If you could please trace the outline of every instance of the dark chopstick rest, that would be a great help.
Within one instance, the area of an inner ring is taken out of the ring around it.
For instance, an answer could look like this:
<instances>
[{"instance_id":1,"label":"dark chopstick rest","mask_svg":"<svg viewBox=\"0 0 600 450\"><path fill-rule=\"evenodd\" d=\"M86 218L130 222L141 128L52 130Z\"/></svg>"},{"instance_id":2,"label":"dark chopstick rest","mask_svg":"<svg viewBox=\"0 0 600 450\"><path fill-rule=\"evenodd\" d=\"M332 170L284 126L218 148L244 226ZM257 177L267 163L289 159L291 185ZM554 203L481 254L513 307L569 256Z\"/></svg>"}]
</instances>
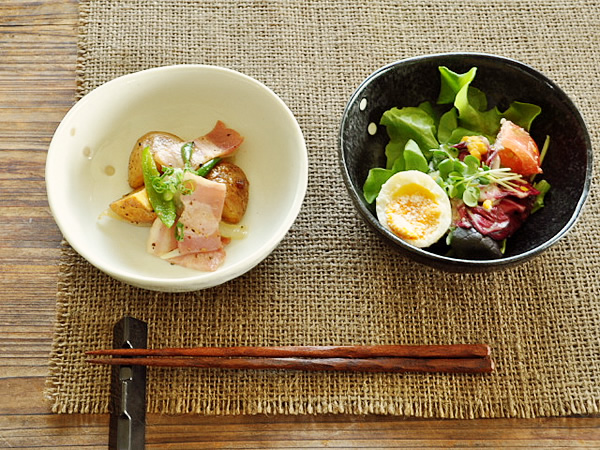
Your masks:
<instances>
[{"instance_id":1,"label":"dark chopstick rest","mask_svg":"<svg viewBox=\"0 0 600 450\"><path fill-rule=\"evenodd\" d=\"M109 426L109 450L141 450L145 449L146 379L146 367L132 363L134 358L124 357L118 366L114 364L111 376L111 410ZM143 349L147 346L147 323L131 317L125 317L115 324L113 331L113 344L116 348Z\"/></svg>"}]
</instances>

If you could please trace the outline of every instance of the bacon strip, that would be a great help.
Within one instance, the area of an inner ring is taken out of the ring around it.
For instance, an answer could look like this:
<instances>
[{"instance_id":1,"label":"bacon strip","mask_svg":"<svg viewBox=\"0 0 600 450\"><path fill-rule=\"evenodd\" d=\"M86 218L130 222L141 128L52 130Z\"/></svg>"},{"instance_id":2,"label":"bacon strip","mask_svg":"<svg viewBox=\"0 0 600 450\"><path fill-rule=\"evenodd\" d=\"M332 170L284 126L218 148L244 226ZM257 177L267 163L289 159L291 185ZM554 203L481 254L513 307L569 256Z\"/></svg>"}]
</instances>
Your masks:
<instances>
[{"instance_id":1,"label":"bacon strip","mask_svg":"<svg viewBox=\"0 0 600 450\"><path fill-rule=\"evenodd\" d=\"M206 135L193 139L194 147L190 159L190 163L193 168L197 169L203 164L217 157L226 157L231 155L242 143L244 139L237 131L229 128L221 121L217 121L215 127ZM161 145L156 145L152 148L153 156L159 166L169 166L175 168L184 168L184 162L181 153L181 149L185 142L161 142Z\"/></svg>"},{"instance_id":2,"label":"bacon strip","mask_svg":"<svg viewBox=\"0 0 600 450\"><path fill-rule=\"evenodd\" d=\"M237 131L229 128L221 121L218 120L213 130L204 136L198 138L193 141L195 146L194 151L191 158L191 162L194 167L198 167L203 164L217 157L223 157L230 156L242 143L244 139Z\"/></svg>"},{"instance_id":3,"label":"bacon strip","mask_svg":"<svg viewBox=\"0 0 600 450\"><path fill-rule=\"evenodd\" d=\"M226 185L186 172L184 176L184 184L193 190L192 194L180 196L184 208L178 222L183 223L183 240L178 242L178 247L182 256L189 253L206 252L220 249L222 245L219 229L219 223L222 214L226 191Z\"/></svg>"},{"instance_id":4,"label":"bacon strip","mask_svg":"<svg viewBox=\"0 0 600 450\"><path fill-rule=\"evenodd\" d=\"M188 268L200 271L214 271L224 262L226 254L224 249L222 248L217 250L206 252L192 253L167 259L169 262Z\"/></svg>"},{"instance_id":5,"label":"bacon strip","mask_svg":"<svg viewBox=\"0 0 600 450\"><path fill-rule=\"evenodd\" d=\"M177 247L177 242L175 237L173 228L169 228L158 218L154 220L154 221L150 229L149 237L147 243L147 251L151 254L160 257L176 249Z\"/></svg>"}]
</instances>

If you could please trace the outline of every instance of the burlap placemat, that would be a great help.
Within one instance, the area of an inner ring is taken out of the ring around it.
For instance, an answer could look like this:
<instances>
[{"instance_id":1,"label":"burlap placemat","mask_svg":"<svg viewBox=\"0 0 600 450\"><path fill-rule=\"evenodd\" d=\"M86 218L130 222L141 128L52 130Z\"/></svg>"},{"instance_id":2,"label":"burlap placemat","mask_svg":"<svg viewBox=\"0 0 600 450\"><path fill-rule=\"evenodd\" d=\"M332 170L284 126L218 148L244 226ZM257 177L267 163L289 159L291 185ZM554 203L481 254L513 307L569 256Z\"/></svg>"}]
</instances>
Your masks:
<instances>
[{"instance_id":1,"label":"burlap placemat","mask_svg":"<svg viewBox=\"0 0 600 450\"><path fill-rule=\"evenodd\" d=\"M109 370L84 364L83 351L110 346L112 325L126 313L149 322L149 346L332 344L438 344L487 342L492 346L498 370L492 375L309 373L301 372L149 369L148 411L170 413L237 414L372 413L444 418L527 417L598 413L600 409L600 252L597 179L581 220L567 237L541 257L517 268L491 274L447 274L416 264L387 247L361 221L350 202L340 176L336 154L338 124L347 99L362 80L380 66L408 56L448 51L481 51L516 58L541 70L570 94L585 116L598 151L600 122L599 41L600 5L597 1L457 2L399 1L214 1L86 0L80 2L81 16L79 80L82 94L115 77L146 68L177 63L204 63L232 68L259 79L278 93L294 112L304 132L310 156L310 186L301 214L285 240L268 259L243 277L216 288L190 294L166 294L140 290L115 281L94 269L65 245L60 268L57 322L47 390L54 412L106 413L109 401Z\"/></svg>"}]
</instances>

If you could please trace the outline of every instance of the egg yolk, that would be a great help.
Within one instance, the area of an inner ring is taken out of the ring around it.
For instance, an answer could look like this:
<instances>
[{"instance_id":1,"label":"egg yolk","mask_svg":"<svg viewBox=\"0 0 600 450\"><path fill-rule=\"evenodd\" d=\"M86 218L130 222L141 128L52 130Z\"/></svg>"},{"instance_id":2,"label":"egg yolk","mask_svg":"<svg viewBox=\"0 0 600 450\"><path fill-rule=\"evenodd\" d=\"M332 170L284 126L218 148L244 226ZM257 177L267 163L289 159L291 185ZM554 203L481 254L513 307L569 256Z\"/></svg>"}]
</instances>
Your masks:
<instances>
[{"instance_id":1,"label":"egg yolk","mask_svg":"<svg viewBox=\"0 0 600 450\"><path fill-rule=\"evenodd\" d=\"M385 210L387 222L391 230L402 239L409 240L413 240L422 239L436 229L440 220L441 210L434 195L428 190L417 184L409 184L401 187L395 194L393 200L389 202Z\"/></svg>"}]
</instances>

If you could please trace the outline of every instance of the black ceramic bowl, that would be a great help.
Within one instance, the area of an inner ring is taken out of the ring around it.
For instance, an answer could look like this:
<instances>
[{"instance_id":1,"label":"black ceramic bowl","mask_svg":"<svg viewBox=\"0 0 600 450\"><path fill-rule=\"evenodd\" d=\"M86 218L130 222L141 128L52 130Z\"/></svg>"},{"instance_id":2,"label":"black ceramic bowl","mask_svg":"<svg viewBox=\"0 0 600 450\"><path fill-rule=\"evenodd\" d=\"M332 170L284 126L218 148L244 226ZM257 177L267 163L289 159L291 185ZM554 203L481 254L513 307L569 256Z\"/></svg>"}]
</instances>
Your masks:
<instances>
[{"instance_id":1,"label":"black ceramic bowl","mask_svg":"<svg viewBox=\"0 0 600 450\"><path fill-rule=\"evenodd\" d=\"M592 165L592 147L584 121L574 104L556 84L531 67L510 59L493 55L470 53L452 53L421 56L399 61L377 70L362 83L351 97L344 112L340 127L339 148L343 177L352 200L362 217L394 246L419 262L450 271L489 271L515 265L537 256L559 240L572 227L580 213L590 188ZM362 189L369 170L374 167L385 167L384 149L389 139L384 126L378 125L383 112L393 107L415 106L424 101L436 102L440 84L439 66L446 66L454 72L463 73L476 66L477 74L472 84L488 95L489 107L497 106L504 111L513 100L531 103L541 106L542 112L534 121L530 133L540 147L546 136L550 136L551 144L543 163L543 177L553 186L545 199L545 207L529 217L522 227L508 241L504 257L499 259L475 260L462 259L445 256L447 249L434 247L422 249L406 243L380 225L377 219L374 202L370 205L364 199ZM375 135L368 131L370 125L372 131L377 124Z\"/></svg>"}]
</instances>

